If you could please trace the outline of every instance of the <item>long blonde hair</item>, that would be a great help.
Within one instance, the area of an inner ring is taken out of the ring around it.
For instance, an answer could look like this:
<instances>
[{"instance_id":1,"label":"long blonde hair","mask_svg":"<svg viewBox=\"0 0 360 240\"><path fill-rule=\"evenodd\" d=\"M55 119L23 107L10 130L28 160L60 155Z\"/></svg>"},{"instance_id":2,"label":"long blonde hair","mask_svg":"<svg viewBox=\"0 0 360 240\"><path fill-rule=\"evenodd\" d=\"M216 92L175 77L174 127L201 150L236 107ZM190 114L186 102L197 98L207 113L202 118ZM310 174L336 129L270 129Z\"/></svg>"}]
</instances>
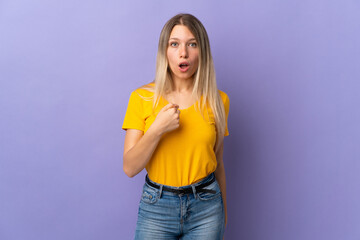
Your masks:
<instances>
[{"instance_id":1,"label":"long blonde hair","mask_svg":"<svg viewBox=\"0 0 360 240\"><path fill-rule=\"evenodd\" d=\"M194 75L192 96L197 102L196 109L200 111L204 118L204 111L209 105L214 115L217 134L214 150L216 154L224 138L226 119L224 105L217 87L214 65L210 49L209 39L206 31L203 25L197 18L190 14L178 14L170 19L164 26L161 32L159 40L157 56L155 80L151 83L139 88L144 89L154 92L153 101L153 110L157 107L161 96L164 96L174 90L174 86L168 61L167 56L168 41L172 30L176 25L184 25L190 30L195 37L199 50L199 63L198 68Z\"/></svg>"}]
</instances>

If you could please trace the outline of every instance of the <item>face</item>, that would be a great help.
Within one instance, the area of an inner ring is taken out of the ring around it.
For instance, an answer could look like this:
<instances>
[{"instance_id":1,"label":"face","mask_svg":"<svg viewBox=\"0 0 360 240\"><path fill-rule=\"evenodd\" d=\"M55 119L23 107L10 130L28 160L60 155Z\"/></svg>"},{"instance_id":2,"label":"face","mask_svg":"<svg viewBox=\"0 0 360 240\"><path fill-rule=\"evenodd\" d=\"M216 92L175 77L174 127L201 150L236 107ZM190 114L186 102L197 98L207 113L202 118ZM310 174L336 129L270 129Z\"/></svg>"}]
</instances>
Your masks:
<instances>
[{"instance_id":1,"label":"face","mask_svg":"<svg viewBox=\"0 0 360 240\"><path fill-rule=\"evenodd\" d=\"M172 74L173 79L184 80L192 79L194 74L198 68L199 56L199 49L195 37L187 27L183 25L176 25L173 29L170 35L168 44L167 53L167 57Z\"/></svg>"}]
</instances>

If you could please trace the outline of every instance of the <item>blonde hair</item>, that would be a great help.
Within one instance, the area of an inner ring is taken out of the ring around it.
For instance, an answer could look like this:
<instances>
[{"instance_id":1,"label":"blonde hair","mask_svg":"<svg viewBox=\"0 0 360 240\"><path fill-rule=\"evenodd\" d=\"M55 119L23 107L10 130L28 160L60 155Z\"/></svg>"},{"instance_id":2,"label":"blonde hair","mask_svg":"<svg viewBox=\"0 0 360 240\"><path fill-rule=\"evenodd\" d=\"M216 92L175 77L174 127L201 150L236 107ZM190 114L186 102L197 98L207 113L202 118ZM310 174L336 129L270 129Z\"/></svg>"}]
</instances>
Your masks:
<instances>
[{"instance_id":1,"label":"blonde hair","mask_svg":"<svg viewBox=\"0 0 360 240\"><path fill-rule=\"evenodd\" d=\"M168 63L167 56L168 41L172 30L176 25L184 25L190 30L195 37L199 50L199 61L198 68L194 75L193 88L192 95L197 102L196 109L199 110L204 118L204 111L209 105L215 117L215 126L217 131L217 135L214 150L216 154L224 138L226 119L224 105L218 90L216 82L215 70L211 53L209 39L206 31L203 25L197 18L190 14L178 14L170 19L164 26L161 32L159 40L157 56L155 80L149 84L140 87L140 89L145 89L154 92L153 101L153 110L157 107L161 96L164 96L173 91L174 87L173 81L171 75L171 71Z\"/></svg>"}]
</instances>

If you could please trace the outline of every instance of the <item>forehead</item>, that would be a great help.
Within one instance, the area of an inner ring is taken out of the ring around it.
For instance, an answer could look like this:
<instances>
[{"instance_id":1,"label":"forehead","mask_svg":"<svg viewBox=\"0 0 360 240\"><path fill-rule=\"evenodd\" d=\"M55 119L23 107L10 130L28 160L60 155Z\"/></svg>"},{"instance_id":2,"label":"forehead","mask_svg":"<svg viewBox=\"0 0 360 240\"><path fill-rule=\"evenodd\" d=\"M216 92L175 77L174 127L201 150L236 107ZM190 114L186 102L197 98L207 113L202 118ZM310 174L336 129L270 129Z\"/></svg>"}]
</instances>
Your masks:
<instances>
[{"instance_id":1,"label":"forehead","mask_svg":"<svg viewBox=\"0 0 360 240\"><path fill-rule=\"evenodd\" d=\"M195 37L192 33L187 26L181 25L175 25L170 34L170 39L172 38L176 38L182 40L195 39Z\"/></svg>"}]
</instances>

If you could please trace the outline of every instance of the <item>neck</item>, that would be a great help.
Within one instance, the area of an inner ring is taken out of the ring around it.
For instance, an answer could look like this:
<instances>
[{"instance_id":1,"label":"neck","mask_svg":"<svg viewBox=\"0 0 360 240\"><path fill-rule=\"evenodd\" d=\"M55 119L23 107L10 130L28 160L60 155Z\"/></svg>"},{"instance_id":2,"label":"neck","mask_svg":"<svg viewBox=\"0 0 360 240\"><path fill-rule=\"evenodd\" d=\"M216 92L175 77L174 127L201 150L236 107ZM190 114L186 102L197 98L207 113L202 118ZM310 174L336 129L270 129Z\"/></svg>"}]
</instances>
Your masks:
<instances>
[{"instance_id":1,"label":"neck","mask_svg":"<svg viewBox=\"0 0 360 240\"><path fill-rule=\"evenodd\" d=\"M181 94L182 93L187 93L192 92L193 86L193 80L192 78L188 79L183 79L173 78L174 87L173 92Z\"/></svg>"}]
</instances>

